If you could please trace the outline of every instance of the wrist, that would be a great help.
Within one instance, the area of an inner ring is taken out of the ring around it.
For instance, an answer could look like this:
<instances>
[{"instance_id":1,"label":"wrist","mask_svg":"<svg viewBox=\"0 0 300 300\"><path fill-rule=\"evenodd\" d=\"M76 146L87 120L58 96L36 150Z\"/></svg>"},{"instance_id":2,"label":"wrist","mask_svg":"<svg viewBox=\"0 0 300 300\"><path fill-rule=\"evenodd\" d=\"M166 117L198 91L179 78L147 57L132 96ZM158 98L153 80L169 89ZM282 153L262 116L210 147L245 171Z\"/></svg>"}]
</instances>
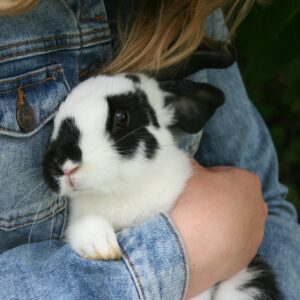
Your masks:
<instances>
[{"instance_id":1,"label":"wrist","mask_svg":"<svg viewBox=\"0 0 300 300\"><path fill-rule=\"evenodd\" d=\"M195 224L199 224L199 220L194 220L188 216L181 214L182 210L175 210L170 211L170 216L184 246L187 257L187 260L189 272L189 281L186 296L186 300L203 292L215 284L220 281L219 274L219 270L216 266L215 255L220 256L216 249L212 249L210 241L205 237L200 241L199 237L202 233L199 230L199 226L195 227ZM205 226L201 227L205 229Z\"/></svg>"}]
</instances>

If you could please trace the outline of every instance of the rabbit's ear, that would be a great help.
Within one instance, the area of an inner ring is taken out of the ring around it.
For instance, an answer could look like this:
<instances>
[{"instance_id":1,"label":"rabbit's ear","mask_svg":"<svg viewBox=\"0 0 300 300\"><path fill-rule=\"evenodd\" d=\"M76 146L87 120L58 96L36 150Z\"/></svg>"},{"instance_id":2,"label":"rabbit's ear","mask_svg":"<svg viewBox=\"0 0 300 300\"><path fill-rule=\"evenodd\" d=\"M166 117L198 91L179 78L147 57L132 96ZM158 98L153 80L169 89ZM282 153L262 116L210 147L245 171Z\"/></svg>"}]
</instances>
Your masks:
<instances>
[{"instance_id":1,"label":"rabbit's ear","mask_svg":"<svg viewBox=\"0 0 300 300\"><path fill-rule=\"evenodd\" d=\"M221 90L211 85L203 83L198 83L187 80L179 80L177 81L160 82L160 87L169 94L166 97L166 105L172 105L175 110L175 119L177 123L173 124L178 126L188 133L195 133L201 130L210 117L213 115L217 108L224 103L224 95Z\"/></svg>"}]
</instances>

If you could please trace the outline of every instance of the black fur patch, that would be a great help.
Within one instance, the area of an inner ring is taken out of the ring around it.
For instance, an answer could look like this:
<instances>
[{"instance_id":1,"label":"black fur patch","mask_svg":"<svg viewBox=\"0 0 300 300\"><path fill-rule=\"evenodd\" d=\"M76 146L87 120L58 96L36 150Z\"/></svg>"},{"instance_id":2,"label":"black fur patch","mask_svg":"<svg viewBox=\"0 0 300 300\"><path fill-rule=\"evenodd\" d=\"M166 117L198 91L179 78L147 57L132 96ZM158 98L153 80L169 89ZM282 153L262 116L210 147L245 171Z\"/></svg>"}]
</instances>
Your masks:
<instances>
[{"instance_id":1,"label":"black fur patch","mask_svg":"<svg viewBox=\"0 0 300 300\"><path fill-rule=\"evenodd\" d=\"M282 297L276 283L275 276L269 265L265 263L261 257L256 256L253 261L249 264L248 269L250 271L257 271L261 273L261 274L247 283L241 287L241 290L246 290L250 288L258 289L258 290L262 291L262 296L256 296L255 300L266 300L264 299L273 300L278 300L282 299Z\"/></svg>"},{"instance_id":2,"label":"black fur patch","mask_svg":"<svg viewBox=\"0 0 300 300\"><path fill-rule=\"evenodd\" d=\"M73 118L68 118L63 120L59 129L59 131L56 139L52 141L44 157L43 166L43 172L44 178L49 187L55 192L59 192L59 185L56 178L64 174L61 168L68 158L69 159L75 162L80 162L82 158L82 153L78 145L79 145L80 133L77 127Z\"/></svg>"},{"instance_id":3,"label":"black fur patch","mask_svg":"<svg viewBox=\"0 0 300 300\"><path fill-rule=\"evenodd\" d=\"M125 77L133 81L133 83L138 84L141 82L140 78L135 74L126 74L126 75Z\"/></svg>"},{"instance_id":4,"label":"black fur patch","mask_svg":"<svg viewBox=\"0 0 300 300\"><path fill-rule=\"evenodd\" d=\"M140 89L135 92L131 92L127 94L124 94L108 96L107 99L109 110L108 115L109 115L106 126L106 129L110 136L119 154L125 157L130 158L134 156L139 146L143 141L145 148L145 156L149 159L153 158L159 148L156 138L145 128L151 124L158 128L159 126L155 113L152 107L149 105L147 97ZM128 111L130 115L130 120L128 125L125 129L114 130L114 118L115 112L120 109L123 109Z\"/></svg>"},{"instance_id":5,"label":"black fur patch","mask_svg":"<svg viewBox=\"0 0 300 300\"><path fill-rule=\"evenodd\" d=\"M153 108L149 105L149 116L151 120L152 125L156 127L156 128L160 128L160 126L157 119L156 114Z\"/></svg>"}]
</instances>

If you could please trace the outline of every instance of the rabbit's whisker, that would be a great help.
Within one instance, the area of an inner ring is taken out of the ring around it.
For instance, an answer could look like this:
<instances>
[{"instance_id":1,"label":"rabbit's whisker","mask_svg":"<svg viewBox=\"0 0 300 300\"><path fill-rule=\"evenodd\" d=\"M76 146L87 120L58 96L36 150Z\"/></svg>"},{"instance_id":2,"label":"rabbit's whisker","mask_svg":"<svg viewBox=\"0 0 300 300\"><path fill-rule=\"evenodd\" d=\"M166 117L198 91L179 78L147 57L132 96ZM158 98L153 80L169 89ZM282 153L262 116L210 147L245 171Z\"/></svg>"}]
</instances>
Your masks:
<instances>
[{"instance_id":1,"label":"rabbit's whisker","mask_svg":"<svg viewBox=\"0 0 300 300\"><path fill-rule=\"evenodd\" d=\"M31 226L30 232L29 234L27 250L28 254L28 260L29 258L29 250L31 238L33 230L33 228L35 224L36 220L38 216L38 214L43 204L47 198L46 198L49 192L49 190L47 190L44 195L43 199L42 200L34 217L33 222Z\"/></svg>"}]
</instances>

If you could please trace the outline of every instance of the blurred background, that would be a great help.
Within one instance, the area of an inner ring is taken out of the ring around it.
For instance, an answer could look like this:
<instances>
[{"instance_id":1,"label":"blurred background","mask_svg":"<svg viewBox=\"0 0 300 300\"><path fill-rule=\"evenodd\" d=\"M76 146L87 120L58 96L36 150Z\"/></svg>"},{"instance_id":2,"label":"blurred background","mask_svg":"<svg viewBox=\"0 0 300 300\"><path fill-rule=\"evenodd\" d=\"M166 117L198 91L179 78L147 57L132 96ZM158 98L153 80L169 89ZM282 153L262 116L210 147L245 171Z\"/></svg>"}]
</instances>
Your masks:
<instances>
[{"instance_id":1,"label":"blurred background","mask_svg":"<svg viewBox=\"0 0 300 300\"><path fill-rule=\"evenodd\" d=\"M269 128L277 150L280 167L280 179L289 189L288 200L294 203L300 214L300 0L274 0L262 5L255 4L250 13L240 27L237 35L238 59L241 70L249 96L263 117Z\"/></svg>"}]
</instances>

